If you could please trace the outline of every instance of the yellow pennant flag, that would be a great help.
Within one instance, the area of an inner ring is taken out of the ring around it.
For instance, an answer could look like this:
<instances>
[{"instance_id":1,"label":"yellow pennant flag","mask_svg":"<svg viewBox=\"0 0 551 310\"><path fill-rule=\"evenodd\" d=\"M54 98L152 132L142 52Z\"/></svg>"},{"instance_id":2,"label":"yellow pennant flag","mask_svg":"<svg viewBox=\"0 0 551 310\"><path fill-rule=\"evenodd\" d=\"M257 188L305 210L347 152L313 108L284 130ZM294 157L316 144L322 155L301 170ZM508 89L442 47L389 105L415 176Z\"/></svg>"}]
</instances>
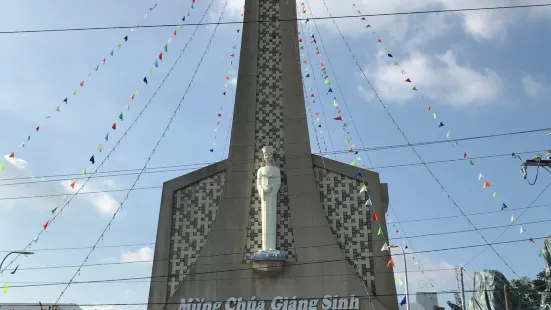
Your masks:
<instances>
[{"instance_id":1,"label":"yellow pennant flag","mask_svg":"<svg viewBox=\"0 0 551 310\"><path fill-rule=\"evenodd\" d=\"M400 286L403 286L404 283L400 280L402 279L398 279L398 282Z\"/></svg>"},{"instance_id":2,"label":"yellow pennant flag","mask_svg":"<svg viewBox=\"0 0 551 310\"><path fill-rule=\"evenodd\" d=\"M8 293L8 285L6 282L3 287L3 292L4 294Z\"/></svg>"}]
</instances>

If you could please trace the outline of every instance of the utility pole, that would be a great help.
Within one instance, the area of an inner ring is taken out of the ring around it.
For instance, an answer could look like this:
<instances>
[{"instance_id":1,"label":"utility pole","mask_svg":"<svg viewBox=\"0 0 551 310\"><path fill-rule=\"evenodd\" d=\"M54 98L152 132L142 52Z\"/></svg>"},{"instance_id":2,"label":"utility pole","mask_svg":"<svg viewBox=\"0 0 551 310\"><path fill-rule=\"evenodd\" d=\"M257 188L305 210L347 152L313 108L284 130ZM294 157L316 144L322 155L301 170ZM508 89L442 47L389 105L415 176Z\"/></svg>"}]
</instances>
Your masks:
<instances>
[{"instance_id":1,"label":"utility pole","mask_svg":"<svg viewBox=\"0 0 551 310\"><path fill-rule=\"evenodd\" d=\"M510 310L510 302L509 287L506 283L504 286L504 294L506 306L506 310Z\"/></svg>"},{"instance_id":2,"label":"utility pole","mask_svg":"<svg viewBox=\"0 0 551 310\"><path fill-rule=\"evenodd\" d=\"M462 309L465 310L466 310L466 304L464 286L463 268L461 265L460 270L460 288L462 304Z\"/></svg>"}]
</instances>

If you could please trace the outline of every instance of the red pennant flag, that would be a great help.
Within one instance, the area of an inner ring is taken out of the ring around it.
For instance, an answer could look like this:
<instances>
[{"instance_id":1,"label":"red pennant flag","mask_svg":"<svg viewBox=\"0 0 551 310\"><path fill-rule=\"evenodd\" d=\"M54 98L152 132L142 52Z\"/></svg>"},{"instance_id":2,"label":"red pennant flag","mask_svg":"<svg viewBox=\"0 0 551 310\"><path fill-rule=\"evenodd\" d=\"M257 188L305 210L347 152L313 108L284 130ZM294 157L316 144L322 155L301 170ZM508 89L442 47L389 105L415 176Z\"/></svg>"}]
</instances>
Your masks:
<instances>
[{"instance_id":1,"label":"red pennant flag","mask_svg":"<svg viewBox=\"0 0 551 310\"><path fill-rule=\"evenodd\" d=\"M76 180L74 181L70 184L71 188L75 189L74 188L76 183Z\"/></svg>"},{"instance_id":2,"label":"red pennant flag","mask_svg":"<svg viewBox=\"0 0 551 310\"><path fill-rule=\"evenodd\" d=\"M132 102L133 101L135 97L135 94L132 94L131 97Z\"/></svg>"},{"instance_id":3,"label":"red pennant flag","mask_svg":"<svg viewBox=\"0 0 551 310\"><path fill-rule=\"evenodd\" d=\"M234 57L235 57L235 54L233 53L229 56Z\"/></svg>"},{"instance_id":4,"label":"red pennant flag","mask_svg":"<svg viewBox=\"0 0 551 310\"><path fill-rule=\"evenodd\" d=\"M337 116L339 117L334 118L334 120L342 121L342 117L341 116Z\"/></svg>"},{"instance_id":5,"label":"red pennant flag","mask_svg":"<svg viewBox=\"0 0 551 310\"><path fill-rule=\"evenodd\" d=\"M160 61L161 60L162 62L162 55L163 57L162 53L163 52L161 52L158 57Z\"/></svg>"},{"instance_id":6,"label":"red pennant flag","mask_svg":"<svg viewBox=\"0 0 551 310\"><path fill-rule=\"evenodd\" d=\"M83 87L84 83L84 81L81 81L80 84L81 87Z\"/></svg>"},{"instance_id":7,"label":"red pennant flag","mask_svg":"<svg viewBox=\"0 0 551 310\"><path fill-rule=\"evenodd\" d=\"M36 131L38 132L40 128L39 125L37 128L36 126Z\"/></svg>"},{"instance_id":8,"label":"red pennant flag","mask_svg":"<svg viewBox=\"0 0 551 310\"><path fill-rule=\"evenodd\" d=\"M106 60L106 58L103 59L103 64L105 64Z\"/></svg>"},{"instance_id":9,"label":"red pennant flag","mask_svg":"<svg viewBox=\"0 0 551 310\"><path fill-rule=\"evenodd\" d=\"M315 115L318 116L319 114L319 112L315 112Z\"/></svg>"},{"instance_id":10,"label":"red pennant flag","mask_svg":"<svg viewBox=\"0 0 551 310\"><path fill-rule=\"evenodd\" d=\"M116 130L116 124L115 122L112 126L112 129L115 130Z\"/></svg>"},{"instance_id":11,"label":"red pennant flag","mask_svg":"<svg viewBox=\"0 0 551 310\"><path fill-rule=\"evenodd\" d=\"M377 40L379 41L377 42L382 43L382 40L380 39Z\"/></svg>"},{"instance_id":12,"label":"red pennant flag","mask_svg":"<svg viewBox=\"0 0 551 310\"><path fill-rule=\"evenodd\" d=\"M394 267L395 267L395 266L394 262L392 258L391 257L387 264L387 268L391 266Z\"/></svg>"},{"instance_id":13,"label":"red pennant flag","mask_svg":"<svg viewBox=\"0 0 551 310\"><path fill-rule=\"evenodd\" d=\"M467 157L467 153L464 153L463 155L463 159L465 159Z\"/></svg>"},{"instance_id":14,"label":"red pennant flag","mask_svg":"<svg viewBox=\"0 0 551 310\"><path fill-rule=\"evenodd\" d=\"M303 42L302 39L298 39L300 40L297 42L302 43Z\"/></svg>"},{"instance_id":15,"label":"red pennant flag","mask_svg":"<svg viewBox=\"0 0 551 310\"><path fill-rule=\"evenodd\" d=\"M229 80L230 79L228 75L227 77L226 75L225 80Z\"/></svg>"},{"instance_id":16,"label":"red pennant flag","mask_svg":"<svg viewBox=\"0 0 551 310\"><path fill-rule=\"evenodd\" d=\"M396 233L400 232L398 231L400 230L396 229Z\"/></svg>"},{"instance_id":17,"label":"red pennant flag","mask_svg":"<svg viewBox=\"0 0 551 310\"><path fill-rule=\"evenodd\" d=\"M320 55L320 51L318 50L316 53L316 55Z\"/></svg>"},{"instance_id":18,"label":"red pennant flag","mask_svg":"<svg viewBox=\"0 0 551 310\"><path fill-rule=\"evenodd\" d=\"M372 220L372 221L376 222L374 221L377 221L377 217L376 213L373 213Z\"/></svg>"},{"instance_id":19,"label":"red pennant flag","mask_svg":"<svg viewBox=\"0 0 551 310\"><path fill-rule=\"evenodd\" d=\"M217 114L219 118L220 116L221 118L221 114Z\"/></svg>"},{"instance_id":20,"label":"red pennant flag","mask_svg":"<svg viewBox=\"0 0 551 310\"><path fill-rule=\"evenodd\" d=\"M314 94L311 94L311 97L314 97Z\"/></svg>"},{"instance_id":21,"label":"red pennant flag","mask_svg":"<svg viewBox=\"0 0 551 310\"><path fill-rule=\"evenodd\" d=\"M485 181L483 185L483 189L484 188L490 187L490 183L487 181Z\"/></svg>"},{"instance_id":22,"label":"red pennant flag","mask_svg":"<svg viewBox=\"0 0 551 310\"><path fill-rule=\"evenodd\" d=\"M410 83L411 83L411 82L410 78L408 78L404 81Z\"/></svg>"},{"instance_id":23,"label":"red pennant flag","mask_svg":"<svg viewBox=\"0 0 551 310\"><path fill-rule=\"evenodd\" d=\"M430 111L431 110L431 106L430 105L427 107L427 111Z\"/></svg>"},{"instance_id":24,"label":"red pennant flag","mask_svg":"<svg viewBox=\"0 0 551 310\"><path fill-rule=\"evenodd\" d=\"M348 152L353 152L353 148L352 147L348 149Z\"/></svg>"},{"instance_id":25,"label":"red pennant flag","mask_svg":"<svg viewBox=\"0 0 551 310\"><path fill-rule=\"evenodd\" d=\"M302 62L305 64L307 64L307 61L305 60Z\"/></svg>"},{"instance_id":26,"label":"red pennant flag","mask_svg":"<svg viewBox=\"0 0 551 310\"><path fill-rule=\"evenodd\" d=\"M14 158L15 156L13 151L9 156L10 158Z\"/></svg>"},{"instance_id":27,"label":"red pennant flag","mask_svg":"<svg viewBox=\"0 0 551 310\"><path fill-rule=\"evenodd\" d=\"M534 238L529 238L529 242L535 243L536 242L532 239Z\"/></svg>"},{"instance_id":28,"label":"red pennant flag","mask_svg":"<svg viewBox=\"0 0 551 310\"><path fill-rule=\"evenodd\" d=\"M176 36L177 34L176 30L174 30L173 35Z\"/></svg>"},{"instance_id":29,"label":"red pennant flag","mask_svg":"<svg viewBox=\"0 0 551 310\"><path fill-rule=\"evenodd\" d=\"M320 67L324 67L323 61L320 62Z\"/></svg>"},{"instance_id":30,"label":"red pennant flag","mask_svg":"<svg viewBox=\"0 0 551 310\"><path fill-rule=\"evenodd\" d=\"M365 17L362 17L361 20L365 21L366 20Z\"/></svg>"},{"instance_id":31,"label":"red pennant flag","mask_svg":"<svg viewBox=\"0 0 551 310\"><path fill-rule=\"evenodd\" d=\"M49 220L45 222L42 227L43 227L44 231L48 226L49 222Z\"/></svg>"},{"instance_id":32,"label":"red pennant flag","mask_svg":"<svg viewBox=\"0 0 551 310\"><path fill-rule=\"evenodd\" d=\"M337 113L339 114L343 111L339 109Z\"/></svg>"}]
</instances>

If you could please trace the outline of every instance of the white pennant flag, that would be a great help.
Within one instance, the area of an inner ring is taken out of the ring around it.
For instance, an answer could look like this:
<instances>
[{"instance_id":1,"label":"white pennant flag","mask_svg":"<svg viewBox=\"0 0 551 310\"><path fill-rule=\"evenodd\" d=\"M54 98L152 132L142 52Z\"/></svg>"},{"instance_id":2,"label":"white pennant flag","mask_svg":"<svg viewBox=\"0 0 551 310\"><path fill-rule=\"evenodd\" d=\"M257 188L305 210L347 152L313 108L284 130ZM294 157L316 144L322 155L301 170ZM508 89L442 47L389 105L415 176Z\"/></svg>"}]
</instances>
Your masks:
<instances>
[{"instance_id":1,"label":"white pennant flag","mask_svg":"<svg viewBox=\"0 0 551 310\"><path fill-rule=\"evenodd\" d=\"M389 249L389 248L386 242L385 242L382 248L381 247L381 251L388 251Z\"/></svg>"},{"instance_id":2,"label":"white pennant flag","mask_svg":"<svg viewBox=\"0 0 551 310\"><path fill-rule=\"evenodd\" d=\"M367 186L364 184L361 189L359 193L367 192Z\"/></svg>"},{"instance_id":3,"label":"white pennant flag","mask_svg":"<svg viewBox=\"0 0 551 310\"><path fill-rule=\"evenodd\" d=\"M480 172L478 179L479 181L483 178L483 174L481 173Z\"/></svg>"},{"instance_id":4,"label":"white pennant flag","mask_svg":"<svg viewBox=\"0 0 551 310\"><path fill-rule=\"evenodd\" d=\"M520 233L521 235L524 231L523 227L521 225L520 229Z\"/></svg>"}]
</instances>

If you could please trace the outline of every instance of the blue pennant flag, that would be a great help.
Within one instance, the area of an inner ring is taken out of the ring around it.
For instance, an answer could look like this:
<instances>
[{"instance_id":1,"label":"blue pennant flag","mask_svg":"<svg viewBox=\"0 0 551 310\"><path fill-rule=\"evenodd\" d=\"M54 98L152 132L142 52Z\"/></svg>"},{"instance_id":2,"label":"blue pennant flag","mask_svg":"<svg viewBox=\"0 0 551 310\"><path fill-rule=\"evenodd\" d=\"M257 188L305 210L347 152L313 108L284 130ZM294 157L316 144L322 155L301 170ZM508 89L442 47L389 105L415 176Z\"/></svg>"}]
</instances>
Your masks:
<instances>
[{"instance_id":1,"label":"blue pennant flag","mask_svg":"<svg viewBox=\"0 0 551 310\"><path fill-rule=\"evenodd\" d=\"M366 207L373 206L372 203L371 199L369 198L365 203L365 205Z\"/></svg>"},{"instance_id":2,"label":"blue pennant flag","mask_svg":"<svg viewBox=\"0 0 551 310\"><path fill-rule=\"evenodd\" d=\"M361 178L362 176L362 175L359 171L355 176L355 178Z\"/></svg>"},{"instance_id":3,"label":"blue pennant flag","mask_svg":"<svg viewBox=\"0 0 551 310\"><path fill-rule=\"evenodd\" d=\"M406 305L406 298L404 295L404 297L400 303L401 306Z\"/></svg>"},{"instance_id":4,"label":"blue pennant flag","mask_svg":"<svg viewBox=\"0 0 551 310\"><path fill-rule=\"evenodd\" d=\"M509 207L504 203L503 202L501 209L502 210L506 209L507 208Z\"/></svg>"}]
</instances>

